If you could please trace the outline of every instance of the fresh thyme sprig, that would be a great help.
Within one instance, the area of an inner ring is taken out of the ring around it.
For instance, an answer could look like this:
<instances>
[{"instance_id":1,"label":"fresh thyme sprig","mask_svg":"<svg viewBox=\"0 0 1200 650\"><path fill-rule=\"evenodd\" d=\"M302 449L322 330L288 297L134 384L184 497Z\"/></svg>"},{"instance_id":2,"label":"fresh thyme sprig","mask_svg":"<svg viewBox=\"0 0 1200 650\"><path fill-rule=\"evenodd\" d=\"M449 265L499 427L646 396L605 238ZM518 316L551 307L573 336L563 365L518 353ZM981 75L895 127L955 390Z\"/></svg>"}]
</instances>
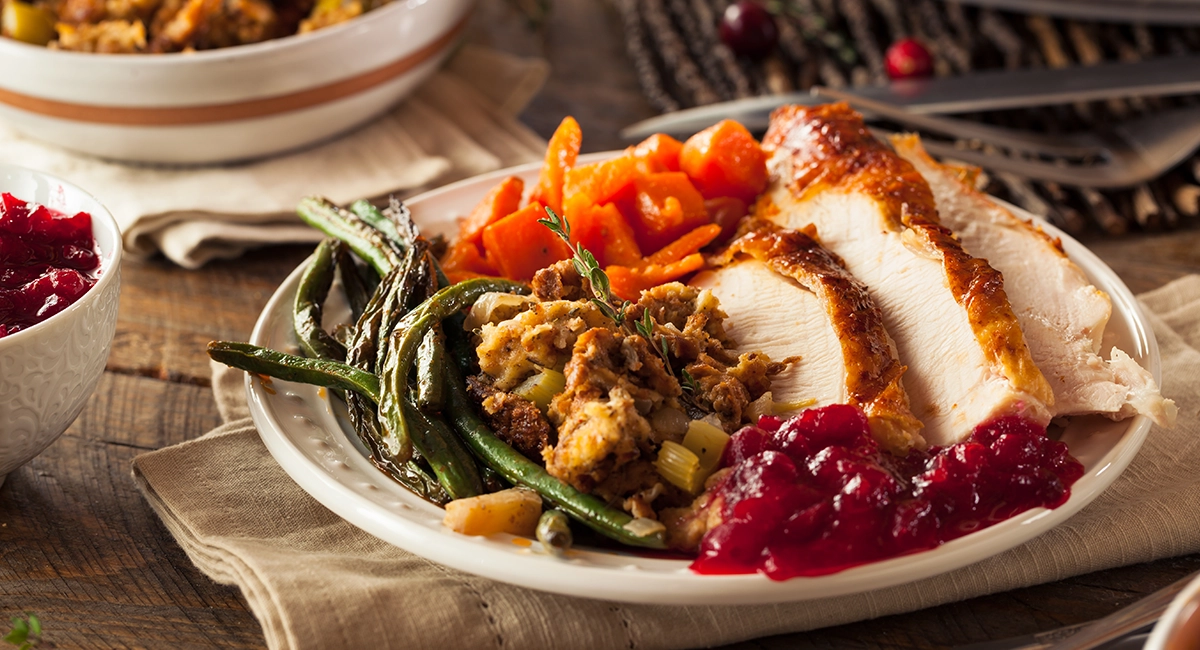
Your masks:
<instances>
[{"instance_id":1,"label":"fresh thyme sprig","mask_svg":"<svg viewBox=\"0 0 1200 650\"><path fill-rule=\"evenodd\" d=\"M565 242L572 253L572 264L579 275L589 280L593 296L591 302L597 306L603 314L628 331L629 327L625 320L625 310L631 304L628 300L615 301L611 293L611 286L608 276L600 266L592 253L585 248L574 244L570 240L570 223L548 206L544 208L548 217L537 221L548 228ZM645 338L661 358L668 373L674 376L666 337L659 337L656 345L654 330L657 325L648 309L643 311L643 319L634 322L634 332ZM681 372L681 386L685 392L695 393L697 389L696 381L685 367Z\"/></svg>"},{"instance_id":2,"label":"fresh thyme sprig","mask_svg":"<svg viewBox=\"0 0 1200 650\"><path fill-rule=\"evenodd\" d=\"M565 242L573 254L572 261L574 268L581 277L588 279L594 297L591 300L605 316L611 319L619 326L624 326L624 310L629 305L629 301L614 302L609 279L591 252L581 246L573 245L570 240L570 224L547 205L545 209L548 217L537 221L547 227Z\"/></svg>"}]
</instances>

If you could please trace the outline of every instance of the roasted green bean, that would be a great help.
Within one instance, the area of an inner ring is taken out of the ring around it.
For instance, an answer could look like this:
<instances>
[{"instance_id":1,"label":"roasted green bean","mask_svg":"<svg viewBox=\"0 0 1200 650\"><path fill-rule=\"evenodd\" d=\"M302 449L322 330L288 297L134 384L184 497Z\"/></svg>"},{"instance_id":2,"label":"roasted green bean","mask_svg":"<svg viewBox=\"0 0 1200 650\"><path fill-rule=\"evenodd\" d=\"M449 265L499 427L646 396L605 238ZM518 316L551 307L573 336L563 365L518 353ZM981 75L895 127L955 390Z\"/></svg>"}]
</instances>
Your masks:
<instances>
[{"instance_id":1,"label":"roasted green bean","mask_svg":"<svg viewBox=\"0 0 1200 650\"><path fill-rule=\"evenodd\" d=\"M354 319L357 320L363 313L378 282L378 278L375 278L374 286L370 285L349 252L344 249L345 253L337 257L337 264L343 288ZM366 271L370 274L374 271Z\"/></svg>"},{"instance_id":2,"label":"roasted green bean","mask_svg":"<svg viewBox=\"0 0 1200 650\"><path fill-rule=\"evenodd\" d=\"M440 327L435 326L427 332L417 352L417 378L416 403L423 410L440 410L444 403L445 370L444 365L447 361L445 352L444 339Z\"/></svg>"},{"instance_id":3,"label":"roasted green bean","mask_svg":"<svg viewBox=\"0 0 1200 650\"><path fill-rule=\"evenodd\" d=\"M426 332L444 319L468 306L484 293L502 291L525 293L529 288L520 283L500 279L478 278L466 281L441 290L404 317L397 326L383 366L377 369L381 382L382 397L379 407L384 434L394 439L394 444L411 451L408 429L401 404L408 401L409 379L418 347Z\"/></svg>"},{"instance_id":4,"label":"roasted green bean","mask_svg":"<svg viewBox=\"0 0 1200 650\"><path fill-rule=\"evenodd\" d=\"M385 236L400 252L404 252L413 238L406 234L402 235L394 222L389 219L367 199L361 199L349 205L349 211Z\"/></svg>"},{"instance_id":5,"label":"roasted green bean","mask_svg":"<svg viewBox=\"0 0 1200 650\"><path fill-rule=\"evenodd\" d=\"M381 233L356 216L338 207L322 197L306 197L298 204L297 211L302 220L329 236L343 241L375 270L381 278L401 262L401 256Z\"/></svg>"},{"instance_id":6,"label":"roasted green bean","mask_svg":"<svg viewBox=\"0 0 1200 650\"><path fill-rule=\"evenodd\" d=\"M644 536L636 535L624 527L634 519L629 514L611 507L597 497L583 493L552 476L543 468L524 456L494 434L479 417L465 389L463 377L454 364L447 364L447 415L464 442L479 459L514 485L524 485L538 492L542 497L590 528L617 541L634 546L662 549L666 547L661 533Z\"/></svg>"},{"instance_id":7,"label":"roasted green bean","mask_svg":"<svg viewBox=\"0 0 1200 650\"><path fill-rule=\"evenodd\" d=\"M322 327L323 306L333 282L336 258L345 246L337 240L327 237L317 247L310 262L301 276L293 305L293 324L300 346L307 357L345 361L346 348Z\"/></svg>"},{"instance_id":8,"label":"roasted green bean","mask_svg":"<svg viewBox=\"0 0 1200 650\"><path fill-rule=\"evenodd\" d=\"M378 379L375 375L336 361L300 357L242 342L213 341L206 348L210 357L218 362L256 374L265 375L283 380L341 389L358 393L378 404L380 397L380 387Z\"/></svg>"},{"instance_id":9,"label":"roasted green bean","mask_svg":"<svg viewBox=\"0 0 1200 650\"><path fill-rule=\"evenodd\" d=\"M430 416L420 411L414 404L405 403L404 414L411 426L413 444L433 470L443 488L454 499L471 497L483 493L483 484L473 456L440 416Z\"/></svg>"},{"instance_id":10,"label":"roasted green bean","mask_svg":"<svg viewBox=\"0 0 1200 650\"><path fill-rule=\"evenodd\" d=\"M570 528L567 515L560 510L551 509L543 512L535 529L536 537L546 550L558 556L563 556L573 543L573 535Z\"/></svg>"}]
</instances>

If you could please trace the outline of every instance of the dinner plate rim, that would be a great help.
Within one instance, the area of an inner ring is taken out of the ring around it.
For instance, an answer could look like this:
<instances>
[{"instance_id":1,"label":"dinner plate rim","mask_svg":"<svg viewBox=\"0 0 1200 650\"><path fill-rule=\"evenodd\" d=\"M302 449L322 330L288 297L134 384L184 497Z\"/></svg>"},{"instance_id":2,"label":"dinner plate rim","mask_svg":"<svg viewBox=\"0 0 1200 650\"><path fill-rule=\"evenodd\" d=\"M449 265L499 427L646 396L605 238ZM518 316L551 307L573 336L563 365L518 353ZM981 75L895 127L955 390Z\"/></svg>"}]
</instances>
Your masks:
<instances>
[{"instance_id":1,"label":"dinner plate rim","mask_svg":"<svg viewBox=\"0 0 1200 650\"><path fill-rule=\"evenodd\" d=\"M434 506L398 495L392 503L382 504L383 474L345 451L356 444L341 427L319 426L320 418L333 422L332 402L325 396L315 405L312 388L274 380L267 384L248 373L245 386L253 421L270 453L292 479L319 502L350 523L391 544L447 566L508 583L554 593L622 602L723 605L780 603L860 593L929 578L983 560L1016 547L1070 518L1112 484L1136 455L1150 430L1150 419L1140 415L1130 419L1121 436L1075 486L1067 503L1052 511L1040 507L930 550L856 567L830 575L776 582L758 574L713 576L690 573L686 560L672 560L606 550L582 550L561 561L540 550L540 545L509 536L473 537L453 533L431 522ZM1111 297L1114 318L1120 311L1131 327L1136 350L1127 350L1161 382L1161 372L1157 341L1135 298L1118 276L1088 249L1058 229L1018 208L1005 204L1017 214L1035 220L1048 234L1060 238L1068 255ZM466 210L489 187L488 183L507 176L536 173L541 163L530 163L459 181L420 195L406 202L420 222L422 206L477 186L483 190L466 201ZM269 344L272 329L289 311L303 263L277 289L258 318L250 341L256 345ZM603 159L620 152L602 152L579 157L580 164ZM279 415L288 409L309 414L297 416L284 428Z\"/></svg>"}]
</instances>

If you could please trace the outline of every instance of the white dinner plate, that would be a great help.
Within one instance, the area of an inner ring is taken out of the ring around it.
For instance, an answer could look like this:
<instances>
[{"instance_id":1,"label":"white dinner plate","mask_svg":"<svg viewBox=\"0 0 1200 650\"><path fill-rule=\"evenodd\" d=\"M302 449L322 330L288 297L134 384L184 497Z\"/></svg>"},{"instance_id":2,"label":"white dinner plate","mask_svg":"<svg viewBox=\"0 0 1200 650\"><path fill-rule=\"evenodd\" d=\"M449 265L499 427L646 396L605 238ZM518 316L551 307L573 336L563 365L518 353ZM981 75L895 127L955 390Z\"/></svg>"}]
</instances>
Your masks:
<instances>
[{"instance_id":1,"label":"white dinner plate","mask_svg":"<svg viewBox=\"0 0 1200 650\"><path fill-rule=\"evenodd\" d=\"M267 386L248 374L246 385L252 416L266 446L287 473L324 506L365 531L396 546L454 568L525 587L582 597L660 604L754 604L814 599L867 591L926 578L988 558L1016 546L1058 525L1089 503L1121 474L1143 443L1151 424L1143 415L1116 423L1099 417L1075 418L1062 434L1073 455L1083 463L1086 472L1073 487L1070 499L1056 510L1039 508L927 551L849 569L836 574L777 582L758 574L715 576L692 574L685 560L664 559L610 550L575 549L563 560L547 554L538 543L504 534L483 537L460 535L442 526L443 511L402 488L371 464L335 400L322 388L274 380ZM1107 266L1076 241L1044 222L1041 227L1062 238L1065 251L1112 300L1113 313L1105 335L1105 349L1117 344L1160 379L1159 355L1154 337L1129 290ZM514 173L531 185L541 165L531 164L459 182L409 200L408 206L426 234L447 233L499 179ZM261 314L250 340L253 344L283 350L296 350L290 310L302 268L283 282ZM581 157L581 162L603 159L612 153Z\"/></svg>"}]
</instances>

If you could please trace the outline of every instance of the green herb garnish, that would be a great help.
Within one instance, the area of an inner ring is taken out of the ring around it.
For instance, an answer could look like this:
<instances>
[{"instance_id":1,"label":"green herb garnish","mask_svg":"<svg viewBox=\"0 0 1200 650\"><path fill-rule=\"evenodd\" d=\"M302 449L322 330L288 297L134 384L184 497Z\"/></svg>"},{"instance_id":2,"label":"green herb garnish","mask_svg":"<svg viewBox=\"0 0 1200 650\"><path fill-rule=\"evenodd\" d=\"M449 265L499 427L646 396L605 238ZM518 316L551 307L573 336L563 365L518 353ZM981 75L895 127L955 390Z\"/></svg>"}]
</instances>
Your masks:
<instances>
[{"instance_id":1,"label":"green herb garnish","mask_svg":"<svg viewBox=\"0 0 1200 650\"><path fill-rule=\"evenodd\" d=\"M570 223L548 206L544 208L548 218L539 219L538 223L544 225L564 241L573 254L571 261L578 274L589 281L593 296L590 301L597 306L603 314L620 327L645 338L663 361L668 373L674 376L666 337L660 336L656 342L654 331L657 325L648 309L643 311L642 320L634 322L633 330L629 330L629 324L625 320L625 311L631 303L626 300L615 300L611 293L611 287L609 279L591 252L584 247L573 244L570 240ZM698 386L688 370L682 369L680 383L684 391L694 393Z\"/></svg>"},{"instance_id":2,"label":"green herb garnish","mask_svg":"<svg viewBox=\"0 0 1200 650\"><path fill-rule=\"evenodd\" d=\"M42 646L42 630L40 620L33 612L25 612L25 618L15 616L11 618L11 629L6 635L2 637L4 641L19 648L19 650L31 650Z\"/></svg>"}]
</instances>

